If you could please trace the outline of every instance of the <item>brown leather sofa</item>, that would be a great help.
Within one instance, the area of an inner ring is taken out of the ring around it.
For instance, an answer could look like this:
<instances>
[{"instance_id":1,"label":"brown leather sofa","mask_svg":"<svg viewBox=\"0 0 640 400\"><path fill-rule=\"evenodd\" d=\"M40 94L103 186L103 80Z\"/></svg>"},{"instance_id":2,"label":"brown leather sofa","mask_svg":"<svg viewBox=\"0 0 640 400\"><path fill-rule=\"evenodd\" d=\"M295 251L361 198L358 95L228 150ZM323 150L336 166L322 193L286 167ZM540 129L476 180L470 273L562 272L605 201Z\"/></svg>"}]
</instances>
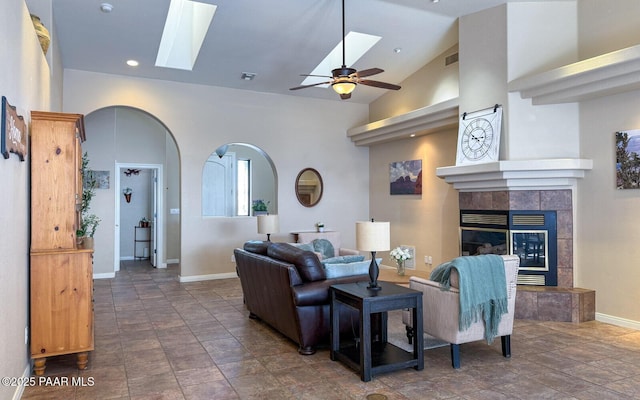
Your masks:
<instances>
[{"instance_id":1,"label":"brown leather sofa","mask_svg":"<svg viewBox=\"0 0 640 400\"><path fill-rule=\"evenodd\" d=\"M330 298L329 289L332 284L368 281L368 275L360 275L327 279L323 267L315 253L303 250L286 243L252 241L245 243L243 250L239 248L234 250L237 272L241 282L245 304L250 313L250 318L260 319L299 345L298 353L305 355L314 354L318 345L328 344L330 335ZM353 337L353 332L358 332L358 316L356 310L341 310L341 337Z\"/></svg>"}]
</instances>

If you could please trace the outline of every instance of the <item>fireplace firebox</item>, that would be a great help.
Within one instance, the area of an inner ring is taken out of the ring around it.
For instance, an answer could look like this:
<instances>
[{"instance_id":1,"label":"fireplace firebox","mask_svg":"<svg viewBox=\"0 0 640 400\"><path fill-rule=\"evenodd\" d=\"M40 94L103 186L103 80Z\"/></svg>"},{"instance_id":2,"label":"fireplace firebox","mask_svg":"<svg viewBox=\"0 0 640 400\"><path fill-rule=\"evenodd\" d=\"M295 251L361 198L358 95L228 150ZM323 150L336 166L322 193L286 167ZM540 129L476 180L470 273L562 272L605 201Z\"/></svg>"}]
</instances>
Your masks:
<instances>
[{"instance_id":1,"label":"fireplace firebox","mask_svg":"<svg viewBox=\"0 0 640 400\"><path fill-rule=\"evenodd\" d=\"M516 255L521 259L517 284L528 285L557 286L557 248L556 211L528 211L460 210L460 246L462 255L497 254L501 255L506 254Z\"/></svg>"}]
</instances>

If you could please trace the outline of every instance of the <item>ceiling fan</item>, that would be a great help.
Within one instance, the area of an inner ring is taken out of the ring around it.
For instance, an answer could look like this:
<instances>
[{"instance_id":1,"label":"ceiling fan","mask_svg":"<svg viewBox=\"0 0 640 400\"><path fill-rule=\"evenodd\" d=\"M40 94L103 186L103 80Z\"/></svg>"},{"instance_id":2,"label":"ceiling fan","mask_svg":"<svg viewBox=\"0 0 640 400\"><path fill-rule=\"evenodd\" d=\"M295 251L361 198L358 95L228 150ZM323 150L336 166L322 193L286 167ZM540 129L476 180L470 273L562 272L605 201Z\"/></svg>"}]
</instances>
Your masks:
<instances>
[{"instance_id":1,"label":"ceiling fan","mask_svg":"<svg viewBox=\"0 0 640 400\"><path fill-rule=\"evenodd\" d=\"M346 66L345 59L345 0L342 0L342 67L331 70L332 76L316 75L300 75L303 76L314 76L330 78L329 81L322 82L290 88L290 90L297 90L322 85L330 84L335 92L339 94L342 100L349 99L357 84L392 90L400 90L401 86L393 84L372 80L362 78L378 74L385 71L377 67L360 71Z\"/></svg>"}]
</instances>

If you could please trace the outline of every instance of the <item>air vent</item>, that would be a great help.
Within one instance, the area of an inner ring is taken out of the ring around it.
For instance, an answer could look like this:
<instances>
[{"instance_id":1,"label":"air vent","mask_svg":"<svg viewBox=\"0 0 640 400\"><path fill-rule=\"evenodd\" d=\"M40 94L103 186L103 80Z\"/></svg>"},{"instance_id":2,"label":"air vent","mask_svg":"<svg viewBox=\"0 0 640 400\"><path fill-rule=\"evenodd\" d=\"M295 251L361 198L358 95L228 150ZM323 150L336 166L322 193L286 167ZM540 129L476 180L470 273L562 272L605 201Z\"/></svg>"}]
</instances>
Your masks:
<instances>
[{"instance_id":1,"label":"air vent","mask_svg":"<svg viewBox=\"0 0 640 400\"><path fill-rule=\"evenodd\" d=\"M459 58L459 53L455 53L445 58L445 66L451 65L452 64L458 62Z\"/></svg>"},{"instance_id":2,"label":"air vent","mask_svg":"<svg viewBox=\"0 0 640 400\"><path fill-rule=\"evenodd\" d=\"M512 225L517 225L540 226L545 226L545 214L512 214Z\"/></svg>"},{"instance_id":3,"label":"air vent","mask_svg":"<svg viewBox=\"0 0 640 400\"><path fill-rule=\"evenodd\" d=\"M463 213L461 216L461 224L470 224L493 225L498 225L506 227L507 225L507 215L493 214L469 214Z\"/></svg>"},{"instance_id":4,"label":"air vent","mask_svg":"<svg viewBox=\"0 0 640 400\"><path fill-rule=\"evenodd\" d=\"M517 278L517 284L520 285L531 285L544 286L545 284L545 276L543 275L524 275L520 274Z\"/></svg>"}]
</instances>

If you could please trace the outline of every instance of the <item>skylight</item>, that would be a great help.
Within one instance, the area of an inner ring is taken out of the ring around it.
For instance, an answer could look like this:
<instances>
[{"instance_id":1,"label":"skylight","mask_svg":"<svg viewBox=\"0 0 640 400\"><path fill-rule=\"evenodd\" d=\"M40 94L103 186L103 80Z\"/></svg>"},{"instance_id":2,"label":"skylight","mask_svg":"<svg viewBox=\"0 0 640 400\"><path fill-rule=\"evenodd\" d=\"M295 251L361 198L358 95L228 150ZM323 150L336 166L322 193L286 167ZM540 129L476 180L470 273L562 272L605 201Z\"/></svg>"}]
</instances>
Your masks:
<instances>
[{"instance_id":1,"label":"skylight","mask_svg":"<svg viewBox=\"0 0 640 400\"><path fill-rule=\"evenodd\" d=\"M354 64L381 39L381 37L373 35L350 31L345 38L345 44L346 52L345 56L346 66L350 67ZM342 40L335 47L320 63L310 74L315 75L319 75L330 76L333 69L338 68L342 65ZM307 77L302 81L301 85L306 85L326 81L328 78L316 77ZM326 87L329 85L320 85L317 87Z\"/></svg>"},{"instance_id":2,"label":"skylight","mask_svg":"<svg viewBox=\"0 0 640 400\"><path fill-rule=\"evenodd\" d=\"M167 17L155 64L155 66L187 70L192 70L207 32L217 8L216 5L187 0L171 0Z\"/></svg>"}]
</instances>

